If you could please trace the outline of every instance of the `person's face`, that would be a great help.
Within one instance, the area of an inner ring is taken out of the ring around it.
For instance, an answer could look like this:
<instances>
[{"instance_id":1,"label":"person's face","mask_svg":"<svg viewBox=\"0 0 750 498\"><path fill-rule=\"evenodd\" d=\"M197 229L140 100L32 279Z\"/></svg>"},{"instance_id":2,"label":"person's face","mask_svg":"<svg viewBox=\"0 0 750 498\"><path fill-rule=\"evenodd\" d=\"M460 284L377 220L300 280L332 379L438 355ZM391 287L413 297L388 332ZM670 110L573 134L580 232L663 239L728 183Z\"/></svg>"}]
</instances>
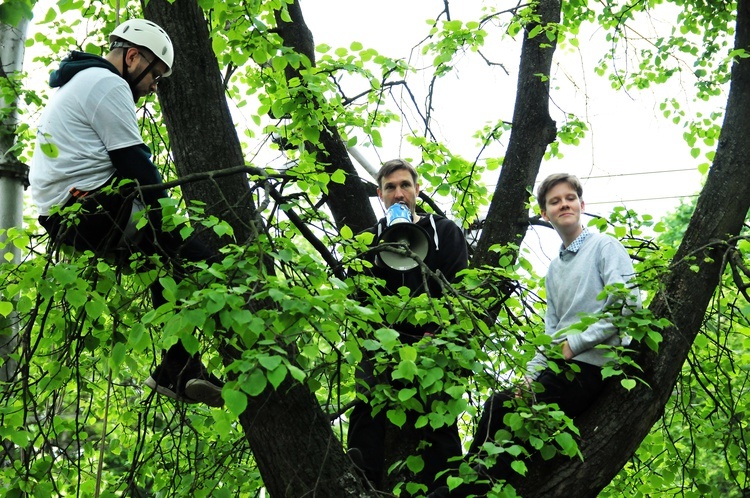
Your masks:
<instances>
[{"instance_id":1,"label":"person's face","mask_svg":"<svg viewBox=\"0 0 750 498\"><path fill-rule=\"evenodd\" d=\"M134 95L136 102L141 98L156 91L158 83L167 69L166 65L162 61L157 59L156 63L151 69L138 83L134 91ZM141 73L147 69L155 57L148 53L134 48L131 48L128 54L129 69L133 77L137 78Z\"/></svg>"},{"instance_id":2,"label":"person's face","mask_svg":"<svg viewBox=\"0 0 750 498\"><path fill-rule=\"evenodd\" d=\"M547 192L546 197L546 207L542 212L543 219L551 223L558 232L565 238L573 237L572 242L582 230L581 223L581 215L585 207L584 201L579 198L575 189L568 182L561 182L556 185Z\"/></svg>"},{"instance_id":3,"label":"person's face","mask_svg":"<svg viewBox=\"0 0 750 498\"><path fill-rule=\"evenodd\" d=\"M381 185L377 192L387 211L392 205L401 202L405 203L414 215L416 207L416 202L419 192L419 185L415 183L409 171L405 169L397 169L389 175L382 178Z\"/></svg>"}]
</instances>

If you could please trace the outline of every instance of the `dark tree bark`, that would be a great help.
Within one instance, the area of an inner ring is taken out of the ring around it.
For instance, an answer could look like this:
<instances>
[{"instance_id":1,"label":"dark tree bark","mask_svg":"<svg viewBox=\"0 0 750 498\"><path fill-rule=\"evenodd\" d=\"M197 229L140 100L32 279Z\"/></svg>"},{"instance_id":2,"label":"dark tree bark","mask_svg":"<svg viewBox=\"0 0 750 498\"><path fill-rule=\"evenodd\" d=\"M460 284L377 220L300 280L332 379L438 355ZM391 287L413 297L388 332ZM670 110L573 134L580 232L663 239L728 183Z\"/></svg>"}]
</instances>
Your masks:
<instances>
[{"instance_id":1,"label":"dark tree bark","mask_svg":"<svg viewBox=\"0 0 750 498\"><path fill-rule=\"evenodd\" d=\"M265 485L272 497L296 498L306 496L342 498L376 496L371 492L366 492L360 479L354 471L351 462L344 452L341 443L333 432L328 417L321 411L320 406L307 387L287 379L275 391L269 390L256 398L250 400L252 406L239 418L255 457Z\"/></svg>"},{"instance_id":2,"label":"dark tree bark","mask_svg":"<svg viewBox=\"0 0 750 498\"><path fill-rule=\"evenodd\" d=\"M150 0L144 10L148 18L159 24L170 34L176 49L173 75L160 85L159 96L170 136L179 176L221 169L244 164L242 152L227 106L217 61L212 51L205 19L195 0L181 0L171 3L166 0ZM337 498L368 495L315 397L306 386L288 378L276 390L268 389L259 396L248 398L248 407L240 419L267 489L272 497L323 496ZM250 196L250 185L245 174L238 174L209 182L188 184L183 187L187 199L207 202L209 213L231 222L239 241L250 240L254 235L255 207ZM229 348L221 348L225 363L231 363L239 352ZM214 240L215 249L221 241Z\"/></svg>"},{"instance_id":3,"label":"dark tree bark","mask_svg":"<svg viewBox=\"0 0 750 498\"><path fill-rule=\"evenodd\" d=\"M370 204L367 186L359 177L350 158L346 147L336 127L324 121L319 144L309 144L309 147L317 149L317 161L329 175L340 170L346 174L345 184L330 182L328 186L329 192L326 201L338 228L348 225L355 234L375 225L377 220ZM313 37L304 20L299 2L295 1L287 5L292 22L283 21L281 12L276 11L277 30L285 45L306 56L312 65L315 66L315 58ZM304 85L304 80L298 70L287 65L286 72L287 81L298 76ZM318 107L319 102L311 102L313 106Z\"/></svg>"},{"instance_id":4,"label":"dark tree bark","mask_svg":"<svg viewBox=\"0 0 750 498\"><path fill-rule=\"evenodd\" d=\"M497 264L497 254L488 250L495 244L520 244L528 226L528 213L527 204L547 146L554 141L556 134L556 125L549 114L549 78L552 61L556 46L556 24L560 23L561 0L541 0L536 6L539 23L554 32L553 42L549 40L543 31L533 38L528 38L529 31L535 27L536 23L527 25L524 34L511 133L507 151L472 263L474 267Z\"/></svg>"},{"instance_id":5,"label":"dark tree bark","mask_svg":"<svg viewBox=\"0 0 750 498\"><path fill-rule=\"evenodd\" d=\"M176 137L170 143L178 176L219 170L244 164L243 152L229 110L216 57L211 46L208 29L202 11L195 1L182 0L172 3L161 1L150 1L143 7L146 16L164 28L172 39L175 48L174 73L159 84L158 91L159 100L163 103L164 119L170 137ZM213 215L232 224L237 242L241 244L255 237L258 230L255 207L247 175L240 173L235 175L200 182L188 183L182 186L183 194L188 201L201 201L206 203L206 214ZM201 235L212 248L217 249L223 242L207 231Z\"/></svg>"}]
</instances>

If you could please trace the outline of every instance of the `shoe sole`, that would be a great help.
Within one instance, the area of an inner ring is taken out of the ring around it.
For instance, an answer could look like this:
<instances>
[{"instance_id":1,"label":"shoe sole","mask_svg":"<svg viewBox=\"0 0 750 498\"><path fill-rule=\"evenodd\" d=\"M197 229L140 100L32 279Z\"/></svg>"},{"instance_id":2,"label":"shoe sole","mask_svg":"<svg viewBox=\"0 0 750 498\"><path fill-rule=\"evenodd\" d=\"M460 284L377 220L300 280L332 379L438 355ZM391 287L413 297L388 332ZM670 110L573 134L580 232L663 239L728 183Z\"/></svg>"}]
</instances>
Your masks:
<instances>
[{"instance_id":1,"label":"shoe sole","mask_svg":"<svg viewBox=\"0 0 750 498\"><path fill-rule=\"evenodd\" d=\"M144 386L145 385L153 390L158 394L168 397L177 401L185 402L189 404L196 404L201 402L198 400L190 399L179 395L175 392L170 389L159 384L157 382L153 377L149 376L144 382Z\"/></svg>"},{"instance_id":2,"label":"shoe sole","mask_svg":"<svg viewBox=\"0 0 750 498\"><path fill-rule=\"evenodd\" d=\"M203 403L212 407L221 407L225 404L221 394L221 388L218 386L206 380L200 379L191 379L186 383L184 392L187 403Z\"/></svg>"}]
</instances>

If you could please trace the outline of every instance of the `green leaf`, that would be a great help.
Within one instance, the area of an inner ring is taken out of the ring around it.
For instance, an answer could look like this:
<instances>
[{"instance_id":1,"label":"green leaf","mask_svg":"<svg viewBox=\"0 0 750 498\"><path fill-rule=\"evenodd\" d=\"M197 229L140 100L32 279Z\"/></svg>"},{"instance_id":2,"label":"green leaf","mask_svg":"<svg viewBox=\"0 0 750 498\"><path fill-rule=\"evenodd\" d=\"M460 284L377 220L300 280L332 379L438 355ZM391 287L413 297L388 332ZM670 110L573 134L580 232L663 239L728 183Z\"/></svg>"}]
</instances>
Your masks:
<instances>
[{"instance_id":1,"label":"green leaf","mask_svg":"<svg viewBox=\"0 0 750 498\"><path fill-rule=\"evenodd\" d=\"M127 353L127 349L124 343L117 343L113 346L109 364L111 367L115 368L120 366L123 362L125 358Z\"/></svg>"},{"instance_id":2,"label":"green leaf","mask_svg":"<svg viewBox=\"0 0 750 498\"><path fill-rule=\"evenodd\" d=\"M57 265L52 268L52 275L58 282L64 286L71 284L76 281L78 277L77 273L75 269L69 265L62 264L64 265Z\"/></svg>"},{"instance_id":3,"label":"green leaf","mask_svg":"<svg viewBox=\"0 0 750 498\"><path fill-rule=\"evenodd\" d=\"M276 390L284 380L288 374L288 370L285 365L282 364L272 371L269 372L267 376L269 382Z\"/></svg>"},{"instance_id":4,"label":"green leaf","mask_svg":"<svg viewBox=\"0 0 750 498\"><path fill-rule=\"evenodd\" d=\"M142 323L137 323L132 327L127 335L128 344L135 352L142 351L148 347L151 344L150 335L146 333L146 330Z\"/></svg>"},{"instance_id":5,"label":"green leaf","mask_svg":"<svg viewBox=\"0 0 750 498\"><path fill-rule=\"evenodd\" d=\"M529 32L527 36L528 39L532 39L536 37L542 31L543 27L541 24L536 24Z\"/></svg>"},{"instance_id":6,"label":"green leaf","mask_svg":"<svg viewBox=\"0 0 750 498\"><path fill-rule=\"evenodd\" d=\"M108 310L107 305L101 301L97 299L89 299L85 304L85 309L89 316L96 317L104 315Z\"/></svg>"},{"instance_id":7,"label":"green leaf","mask_svg":"<svg viewBox=\"0 0 750 498\"><path fill-rule=\"evenodd\" d=\"M523 461L519 460L514 460L511 464L511 468L516 472L521 475L525 475L527 472L527 467L525 463Z\"/></svg>"},{"instance_id":8,"label":"green leaf","mask_svg":"<svg viewBox=\"0 0 750 498\"><path fill-rule=\"evenodd\" d=\"M393 374L393 379L405 379L411 381L417 376L418 372L418 368L414 362L408 360L406 361L401 361L396 369Z\"/></svg>"},{"instance_id":9,"label":"green leaf","mask_svg":"<svg viewBox=\"0 0 750 498\"><path fill-rule=\"evenodd\" d=\"M29 432L20 429L11 431L9 435L12 442L21 447L26 447L29 442Z\"/></svg>"},{"instance_id":10,"label":"green leaf","mask_svg":"<svg viewBox=\"0 0 750 498\"><path fill-rule=\"evenodd\" d=\"M625 389L629 391L633 389L636 385L636 381L633 379L622 379L620 383Z\"/></svg>"},{"instance_id":11,"label":"green leaf","mask_svg":"<svg viewBox=\"0 0 750 498\"><path fill-rule=\"evenodd\" d=\"M391 423L395 425L400 428L406 421L406 415L403 409L392 409L387 411L387 417Z\"/></svg>"},{"instance_id":12,"label":"green leaf","mask_svg":"<svg viewBox=\"0 0 750 498\"><path fill-rule=\"evenodd\" d=\"M57 146L50 142L40 142L40 149L43 154L51 158L57 158L59 154L59 150Z\"/></svg>"},{"instance_id":13,"label":"green leaf","mask_svg":"<svg viewBox=\"0 0 750 498\"><path fill-rule=\"evenodd\" d=\"M258 361L265 369L270 371L276 369L281 363L283 359L279 356L259 356Z\"/></svg>"},{"instance_id":14,"label":"green leaf","mask_svg":"<svg viewBox=\"0 0 750 498\"><path fill-rule=\"evenodd\" d=\"M412 398L416 393L417 392L416 388L403 388L405 389L401 389L398 393L398 399L402 402L407 401L407 400Z\"/></svg>"},{"instance_id":15,"label":"green leaf","mask_svg":"<svg viewBox=\"0 0 750 498\"><path fill-rule=\"evenodd\" d=\"M248 404L247 395L240 391L226 388L222 390L222 396L225 402L226 408L235 416L241 415L245 410Z\"/></svg>"},{"instance_id":16,"label":"green leaf","mask_svg":"<svg viewBox=\"0 0 750 498\"><path fill-rule=\"evenodd\" d=\"M409 470L415 474L421 472L424 468L424 461L422 457L417 455L411 455L406 459L406 463Z\"/></svg>"},{"instance_id":17,"label":"green leaf","mask_svg":"<svg viewBox=\"0 0 750 498\"><path fill-rule=\"evenodd\" d=\"M252 396L258 396L264 391L267 386L267 379L264 373L259 369L255 369L249 376L246 382L242 384L242 389L247 393Z\"/></svg>"},{"instance_id":18,"label":"green leaf","mask_svg":"<svg viewBox=\"0 0 750 498\"><path fill-rule=\"evenodd\" d=\"M13 310L13 305L11 302L5 301L0 301L0 314L4 317L8 317Z\"/></svg>"},{"instance_id":19,"label":"green leaf","mask_svg":"<svg viewBox=\"0 0 750 498\"><path fill-rule=\"evenodd\" d=\"M576 443L574 439L571 434L567 432L563 432L554 436L557 443L561 448L564 454L568 456L575 456L578 452L578 448Z\"/></svg>"},{"instance_id":20,"label":"green leaf","mask_svg":"<svg viewBox=\"0 0 750 498\"><path fill-rule=\"evenodd\" d=\"M387 350L391 349L399 343L399 333L393 329L381 328L374 332L375 337L379 340L383 347Z\"/></svg>"},{"instance_id":21,"label":"green leaf","mask_svg":"<svg viewBox=\"0 0 750 498\"><path fill-rule=\"evenodd\" d=\"M320 129L316 126L308 126L303 128L302 132L305 139L316 144L319 140L320 136Z\"/></svg>"},{"instance_id":22,"label":"green leaf","mask_svg":"<svg viewBox=\"0 0 750 498\"><path fill-rule=\"evenodd\" d=\"M346 180L346 175L344 171L340 169L339 169L335 171L331 177L331 181L338 184L344 184Z\"/></svg>"},{"instance_id":23,"label":"green leaf","mask_svg":"<svg viewBox=\"0 0 750 498\"><path fill-rule=\"evenodd\" d=\"M348 240L352 239L353 235L353 231L352 230L348 225L344 225L340 230L340 234L343 239Z\"/></svg>"},{"instance_id":24,"label":"green leaf","mask_svg":"<svg viewBox=\"0 0 750 498\"><path fill-rule=\"evenodd\" d=\"M417 349L412 346L406 345L399 350L399 355L402 361L408 361L415 362L417 359Z\"/></svg>"},{"instance_id":25,"label":"green leaf","mask_svg":"<svg viewBox=\"0 0 750 498\"><path fill-rule=\"evenodd\" d=\"M462 484L463 484L464 480L462 478L453 476L449 476L447 479L447 483L448 487L451 491L455 489Z\"/></svg>"}]
</instances>

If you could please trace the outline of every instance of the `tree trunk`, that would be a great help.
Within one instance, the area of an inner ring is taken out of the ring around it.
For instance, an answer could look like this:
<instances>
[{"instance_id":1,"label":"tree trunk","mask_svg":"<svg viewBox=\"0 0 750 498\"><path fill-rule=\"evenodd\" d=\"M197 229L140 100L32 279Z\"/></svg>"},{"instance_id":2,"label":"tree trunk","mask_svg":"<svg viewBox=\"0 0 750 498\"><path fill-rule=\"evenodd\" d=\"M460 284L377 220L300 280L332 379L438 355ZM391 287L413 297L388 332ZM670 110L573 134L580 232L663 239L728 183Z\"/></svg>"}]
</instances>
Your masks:
<instances>
[{"instance_id":1,"label":"tree trunk","mask_svg":"<svg viewBox=\"0 0 750 498\"><path fill-rule=\"evenodd\" d=\"M179 178L194 173L214 171L244 164L243 153L227 103L217 60L212 48L205 19L197 2L182 0L177 2L150 1L143 7L146 16L164 28L172 39L175 49L173 74L159 83L158 96L163 105L164 120L170 137L175 137L170 144ZM187 201L201 201L206 203L206 214L215 216L232 224L237 242L242 244L254 238L260 229L247 175L240 172L235 175L182 185L182 191ZM201 236L213 249L218 249L223 243L209 232Z\"/></svg>"},{"instance_id":2,"label":"tree trunk","mask_svg":"<svg viewBox=\"0 0 750 498\"><path fill-rule=\"evenodd\" d=\"M583 437L580 446L585 461L557 459L534 466L528 476L517 484L522 496L569 497L594 497L609 483L625 464L662 414L695 338L701 328L706 310L725 267L725 253L733 245L726 243L730 238L739 234L750 208L750 150L747 146L746 130L750 129L750 64L747 59L736 58L734 62L726 113L714 161L681 244L663 284L664 291L653 300L649 308L656 316L668 318L674 326L663 332L664 340L657 355L649 350L642 353L640 363L644 370L641 376L651 387L640 385L628 393L616 383L599 399L596 405L576 421ZM736 49L750 47L750 0L739 0L735 44ZM691 270L691 264L700 267L698 272Z\"/></svg>"},{"instance_id":3,"label":"tree trunk","mask_svg":"<svg viewBox=\"0 0 750 498\"><path fill-rule=\"evenodd\" d=\"M317 150L316 160L330 176L341 169L346 175L343 185L331 181L328 185L329 192L326 201L336 224L339 229L346 225L350 227L355 234L375 225L377 221L371 206L366 186L357 173L336 127L325 121L322 125L319 144L309 144L310 150ZM291 22L284 21L279 10L275 14L279 34L284 41L285 46L292 47L297 52L306 56L314 67L315 59L313 38L304 20L299 2L295 1L286 6L291 18ZM294 68L286 66L286 79L299 78L304 85L304 77ZM315 108L319 107L319 102L311 102Z\"/></svg>"},{"instance_id":4,"label":"tree trunk","mask_svg":"<svg viewBox=\"0 0 750 498\"><path fill-rule=\"evenodd\" d=\"M144 10L148 18L161 25L171 36L175 49L174 74L160 85L159 95L170 136L178 172L180 176L243 164L242 152L228 109L220 78L218 63L212 50L204 16L195 0L182 0L172 3L165 0L150 0ZM240 419L267 489L272 497L287 497L316 496L337 497L368 496L350 461L344 452L316 398L306 386L288 377L276 390L268 389L259 396L248 398L248 407ZM232 222L239 242L254 237L253 221L255 216L248 180L243 174L223 178L209 184L189 184L182 188L189 199L207 202L209 212ZM231 363L237 351L221 349L225 363ZM212 204L214 198L222 201Z\"/></svg>"},{"instance_id":5,"label":"tree trunk","mask_svg":"<svg viewBox=\"0 0 750 498\"><path fill-rule=\"evenodd\" d=\"M474 267L497 264L497 253L488 250L494 245L520 244L528 226L528 213L527 204L547 146L555 140L556 125L549 115L549 78L553 56L556 48L556 25L560 22L561 0L541 0L536 6L535 13L539 19L538 24L545 28L532 39L527 35L538 23L527 24L524 34L511 135L499 178L487 215L472 263ZM553 41L547 39L546 30L551 30Z\"/></svg>"},{"instance_id":6,"label":"tree trunk","mask_svg":"<svg viewBox=\"0 0 750 498\"><path fill-rule=\"evenodd\" d=\"M252 406L239 418L249 441L265 485L272 497L296 498L306 496L342 498L376 496L373 492L367 492L332 429L328 418L322 411L317 401L305 386L287 379L274 391L270 389L251 401Z\"/></svg>"},{"instance_id":7,"label":"tree trunk","mask_svg":"<svg viewBox=\"0 0 750 498\"><path fill-rule=\"evenodd\" d=\"M12 149L16 142L17 108L20 83L18 79L23 69L24 46L29 19L22 18L16 27L0 22L0 85L4 89L2 93L4 97L0 104L3 118L0 124L0 230L4 231L13 228L23 228L23 192L28 183L28 166L19 161ZM0 381L4 383L15 378L17 363L11 355L17 352L18 344L19 318L15 310L6 315L0 314L0 357L2 361L0 368ZM7 263L16 264L20 263L21 251L11 243L8 247L0 248L0 264ZM0 243L6 242L7 236L0 232ZM11 256L9 261L6 257L9 252Z\"/></svg>"}]
</instances>

